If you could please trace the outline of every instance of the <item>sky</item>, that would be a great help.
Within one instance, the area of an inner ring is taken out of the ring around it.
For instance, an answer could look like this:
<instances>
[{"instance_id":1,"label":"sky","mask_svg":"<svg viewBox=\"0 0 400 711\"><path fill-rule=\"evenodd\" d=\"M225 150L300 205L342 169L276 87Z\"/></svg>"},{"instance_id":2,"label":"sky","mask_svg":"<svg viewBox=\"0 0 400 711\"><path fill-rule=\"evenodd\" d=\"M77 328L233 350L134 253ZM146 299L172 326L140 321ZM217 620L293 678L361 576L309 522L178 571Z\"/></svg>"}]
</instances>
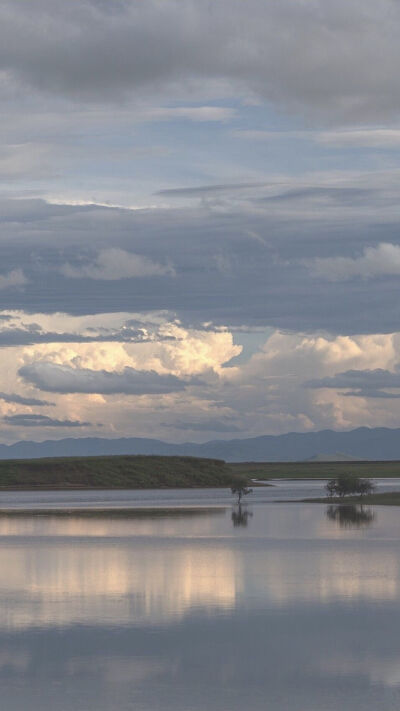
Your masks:
<instances>
[{"instance_id":1,"label":"sky","mask_svg":"<svg viewBox=\"0 0 400 711\"><path fill-rule=\"evenodd\" d=\"M1 0L0 11L0 441L59 439L65 437L153 437L173 442L210 440L318 430L400 425L400 4L394 0L184 0L79 0Z\"/></svg>"}]
</instances>

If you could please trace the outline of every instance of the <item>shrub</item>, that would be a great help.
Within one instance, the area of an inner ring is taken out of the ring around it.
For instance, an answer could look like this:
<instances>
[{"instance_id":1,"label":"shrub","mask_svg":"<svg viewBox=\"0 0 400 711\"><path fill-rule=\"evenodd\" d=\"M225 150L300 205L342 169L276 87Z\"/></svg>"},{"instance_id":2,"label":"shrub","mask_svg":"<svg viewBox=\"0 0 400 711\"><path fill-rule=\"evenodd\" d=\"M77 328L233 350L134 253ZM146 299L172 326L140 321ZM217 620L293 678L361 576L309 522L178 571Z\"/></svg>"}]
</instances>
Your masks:
<instances>
[{"instance_id":1,"label":"shrub","mask_svg":"<svg viewBox=\"0 0 400 711\"><path fill-rule=\"evenodd\" d=\"M349 474L342 474L336 478L332 479L326 484L325 488L328 496L331 497L337 496L341 498L350 495L359 495L361 496L373 493L375 486L369 479L365 479Z\"/></svg>"},{"instance_id":2,"label":"shrub","mask_svg":"<svg viewBox=\"0 0 400 711\"><path fill-rule=\"evenodd\" d=\"M247 487L246 483L242 483L238 482L240 483L236 483L231 486L231 493L237 496L237 503L240 504L242 497L251 493L252 493L252 489Z\"/></svg>"}]
</instances>

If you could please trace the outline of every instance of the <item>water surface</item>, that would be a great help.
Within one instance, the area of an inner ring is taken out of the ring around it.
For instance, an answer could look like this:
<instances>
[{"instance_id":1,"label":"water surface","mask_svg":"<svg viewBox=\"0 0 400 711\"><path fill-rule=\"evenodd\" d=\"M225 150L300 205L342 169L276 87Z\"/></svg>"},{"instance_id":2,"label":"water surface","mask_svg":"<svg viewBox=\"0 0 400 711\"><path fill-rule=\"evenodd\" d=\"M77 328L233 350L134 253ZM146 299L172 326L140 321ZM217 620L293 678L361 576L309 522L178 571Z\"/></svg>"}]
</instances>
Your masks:
<instances>
[{"instance_id":1,"label":"water surface","mask_svg":"<svg viewBox=\"0 0 400 711\"><path fill-rule=\"evenodd\" d=\"M124 515L96 514L94 507L128 502L123 492L39 492L47 507L77 505L77 510L68 517L30 515L0 516L0 673L2 708L12 711L34 708L43 711L205 711L333 711L398 710L400 706L400 510L395 507L332 507L316 504L274 503L284 489L290 498L318 482L285 483L274 489L255 490L251 505L233 509L228 491L130 492L137 509ZM36 493L28 492L1 494L10 507L40 506ZM94 509L90 518L79 513L79 505L86 508L89 500Z\"/></svg>"}]
</instances>

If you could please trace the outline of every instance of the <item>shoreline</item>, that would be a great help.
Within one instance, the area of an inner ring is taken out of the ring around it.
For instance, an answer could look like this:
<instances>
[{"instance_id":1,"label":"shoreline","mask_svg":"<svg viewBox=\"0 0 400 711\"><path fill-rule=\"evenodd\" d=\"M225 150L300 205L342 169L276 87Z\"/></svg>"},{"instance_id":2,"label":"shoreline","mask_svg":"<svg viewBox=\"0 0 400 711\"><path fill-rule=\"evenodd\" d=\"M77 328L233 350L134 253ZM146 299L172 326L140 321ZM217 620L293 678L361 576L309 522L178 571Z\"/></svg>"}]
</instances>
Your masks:
<instances>
[{"instance_id":1,"label":"shoreline","mask_svg":"<svg viewBox=\"0 0 400 711\"><path fill-rule=\"evenodd\" d=\"M349 496L341 498L337 497L323 497L302 499L297 501L297 503L321 503L331 505L344 506L349 505L377 505L400 506L400 491L393 491L391 492L387 492L361 496Z\"/></svg>"},{"instance_id":2,"label":"shoreline","mask_svg":"<svg viewBox=\"0 0 400 711\"><path fill-rule=\"evenodd\" d=\"M0 509L0 517L37 517L41 516L46 517L52 516L61 517L79 516L86 517L119 517L137 518L149 516L153 517L162 516L180 517L198 515L203 515L213 513L221 513L227 510L229 506L218 505L214 506L207 505L207 506L186 506L138 507L117 507L113 508L101 507L75 507L55 508L16 508Z\"/></svg>"}]
</instances>

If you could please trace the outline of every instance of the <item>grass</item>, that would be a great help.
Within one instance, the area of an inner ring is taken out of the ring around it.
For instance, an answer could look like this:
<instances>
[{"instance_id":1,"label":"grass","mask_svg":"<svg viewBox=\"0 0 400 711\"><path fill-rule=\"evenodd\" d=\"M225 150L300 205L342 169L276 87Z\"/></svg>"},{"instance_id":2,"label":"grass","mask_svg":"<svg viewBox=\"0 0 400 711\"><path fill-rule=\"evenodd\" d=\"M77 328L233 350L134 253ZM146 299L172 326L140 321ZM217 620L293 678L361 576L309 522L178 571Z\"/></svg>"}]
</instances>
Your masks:
<instances>
[{"instance_id":1,"label":"grass","mask_svg":"<svg viewBox=\"0 0 400 711\"><path fill-rule=\"evenodd\" d=\"M251 462L230 464L232 472L249 479L267 480L272 479L327 479L336 478L341 474L346 473L365 478L383 478L400 477L400 461L353 461L349 462L284 462L280 463L270 462Z\"/></svg>"},{"instance_id":2,"label":"grass","mask_svg":"<svg viewBox=\"0 0 400 711\"><path fill-rule=\"evenodd\" d=\"M344 498L330 497L303 499L301 503L319 503L341 505L351 505L355 504L372 505L377 505L400 506L400 491L398 492L393 492L377 493L369 495L359 496L349 496Z\"/></svg>"},{"instance_id":3,"label":"grass","mask_svg":"<svg viewBox=\"0 0 400 711\"><path fill-rule=\"evenodd\" d=\"M77 457L22 460L8 460L0 461L0 489L78 489L94 488L145 489L162 488L229 487L235 482L243 480L243 475L233 471L223 460L183 457L142 456L110 456L106 457Z\"/></svg>"},{"instance_id":4,"label":"grass","mask_svg":"<svg viewBox=\"0 0 400 711\"><path fill-rule=\"evenodd\" d=\"M344 472L367 478L381 478L400 477L400 462L393 461L377 462L332 462L238 463L228 464L221 460L190 457L148 456L132 456L74 457L13 460L0 460L0 489L106 489L200 488L217 487L228 488L237 481L251 485L251 479L267 480L272 479L326 479L335 478Z\"/></svg>"}]
</instances>

